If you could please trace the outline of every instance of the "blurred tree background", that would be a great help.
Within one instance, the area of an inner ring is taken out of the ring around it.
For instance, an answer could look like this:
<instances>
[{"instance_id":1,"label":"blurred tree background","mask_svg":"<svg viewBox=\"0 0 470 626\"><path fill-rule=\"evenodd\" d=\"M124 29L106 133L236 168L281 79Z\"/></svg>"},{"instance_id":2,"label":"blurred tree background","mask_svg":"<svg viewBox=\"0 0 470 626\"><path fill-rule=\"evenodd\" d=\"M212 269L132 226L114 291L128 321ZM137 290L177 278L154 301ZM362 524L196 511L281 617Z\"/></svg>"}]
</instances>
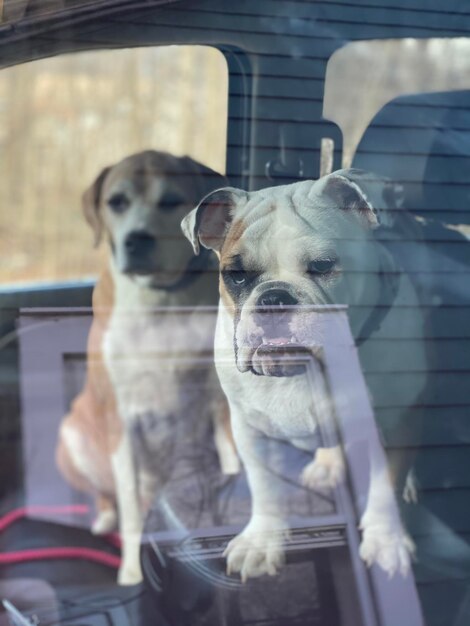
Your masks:
<instances>
[{"instance_id":1,"label":"blurred tree background","mask_svg":"<svg viewBox=\"0 0 470 626\"><path fill-rule=\"evenodd\" d=\"M81 195L103 168L130 154L148 148L164 150L177 155L189 155L223 174L225 165L227 109L227 69L223 55L215 49L197 46L163 47L80 53L42 60L5 69L0 74L0 146L0 283L42 280L50 281L86 277L97 275L104 250L92 250L93 236L81 213Z\"/></svg>"}]
</instances>

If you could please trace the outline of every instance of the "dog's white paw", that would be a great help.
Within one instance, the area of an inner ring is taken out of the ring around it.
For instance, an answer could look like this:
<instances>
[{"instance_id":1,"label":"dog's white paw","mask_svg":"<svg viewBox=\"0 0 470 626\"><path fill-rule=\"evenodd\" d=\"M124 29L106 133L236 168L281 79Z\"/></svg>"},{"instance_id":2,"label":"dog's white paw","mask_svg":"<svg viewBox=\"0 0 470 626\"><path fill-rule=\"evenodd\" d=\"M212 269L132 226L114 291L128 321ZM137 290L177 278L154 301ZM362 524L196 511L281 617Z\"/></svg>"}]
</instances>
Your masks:
<instances>
[{"instance_id":1,"label":"dog's white paw","mask_svg":"<svg viewBox=\"0 0 470 626\"><path fill-rule=\"evenodd\" d=\"M113 509L107 509L99 512L91 527L92 534L97 535L103 535L107 534L116 530L118 521L117 516L117 512Z\"/></svg>"},{"instance_id":2,"label":"dog's white paw","mask_svg":"<svg viewBox=\"0 0 470 626\"><path fill-rule=\"evenodd\" d=\"M223 554L227 559L227 574L240 573L242 582L246 582L248 578L258 577L266 574L274 576L284 563L284 543L288 535L287 527L282 520L269 519L263 519L251 520L248 525L242 532L229 542Z\"/></svg>"},{"instance_id":3,"label":"dog's white paw","mask_svg":"<svg viewBox=\"0 0 470 626\"><path fill-rule=\"evenodd\" d=\"M121 532L122 548L121 547L122 556L121 565L118 574L118 583L121 585L134 585L142 582L143 578L140 561L141 534L139 530L135 529Z\"/></svg>"},{"instance_id":4,"label":"dog's white paw","mask_svg":"<svg viewBox=\"0 0 470 626\"><path fill-rule=\"evenodd\" d=\"M382 522L379 520L371 524L365 523L361 523L362 533L362 540L359 551L361 557L369 567L376 562L391 578L398 571L404 578L408 573L410 569L411 561L415 553L415 546L413 542L403 529L401 524L390 524L386 519Z\"/></svg>"},{"instance_id":5,"label":"dog's white paw","mask_svg":"<svg viewBox=\"0 0 470 626\"><path fill-rule=\"evenodd\" d=\"M338 485L343 482L345 474L345 465L342 453L338 445L331 448L319 448L316 453L314 460L307 465L303 470L301 476L301 481L304 486L311 489L321 491L328 491L335 488Z\"/></svg>"},{"instance_id":6,"label":"dog's white paw","mask_svg":"<svg viewBox=\"0 0 470 626\"><path fill-rule=\"evenodd\" d=\"M134 585L138 584L143 581L143 577L142 572L139 560L123 560L120 568L118 574L118 585Z\"/></svg>"}]
</instances>

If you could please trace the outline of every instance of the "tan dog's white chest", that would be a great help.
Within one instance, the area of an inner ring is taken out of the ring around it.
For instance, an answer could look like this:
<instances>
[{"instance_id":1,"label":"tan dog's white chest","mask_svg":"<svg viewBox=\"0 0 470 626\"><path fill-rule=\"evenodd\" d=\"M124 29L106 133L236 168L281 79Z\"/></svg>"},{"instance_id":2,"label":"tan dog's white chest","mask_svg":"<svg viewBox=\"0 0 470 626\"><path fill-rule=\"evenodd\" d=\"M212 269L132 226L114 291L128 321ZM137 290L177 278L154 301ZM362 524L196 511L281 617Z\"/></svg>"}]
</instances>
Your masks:
<instances>
[{"instance_id":1,"label":"tan dog's white chest","mask_svg":"<svg viewBox=\"0 0 470 626\"><path fill-rule=\"evenodd\" d=\"M210 322L195 313L185 314L183 320L173 313L163 312L149 312L136 314L117 310L114 314L104 341L105 360L117 393L119 406L124 418L155 410L162 415L177 410L180 400L180 378L189 369L195 367L190 357L209 352L212 348L210 340L211 335Z\"/></svg>"}]
</instances>

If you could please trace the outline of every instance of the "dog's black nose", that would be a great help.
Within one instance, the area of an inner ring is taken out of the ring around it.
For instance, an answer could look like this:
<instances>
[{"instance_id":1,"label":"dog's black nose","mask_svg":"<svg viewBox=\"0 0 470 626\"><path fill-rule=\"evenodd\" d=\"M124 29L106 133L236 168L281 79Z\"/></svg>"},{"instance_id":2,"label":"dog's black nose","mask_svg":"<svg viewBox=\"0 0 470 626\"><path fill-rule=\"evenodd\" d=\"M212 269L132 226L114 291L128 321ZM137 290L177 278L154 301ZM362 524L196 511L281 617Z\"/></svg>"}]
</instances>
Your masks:
<instances>
[{"instance_id":1,"label":"dog's black nose","mask_svg":"<svg viewBox=\"0 0 470 626\"><path fill-rule=\"evenodd\" d=\"M133 231L126 237L125 244L125 248L128 254L132 256L145 256L150 253L154 249L156 242L155 237L145 231Z\"/></svg>"},{"instance_id":2,"label":"dog's black nose","mask_svg":"<svg viewBox=\"0 0 470 626\"><path fill-rule=\"evenodd\" d=\"M256 303L256 307L255 322L263 329L266 336L276 336L288 333L288 325L294 312L293 307L300 303L295 297L285 289L273 288L266 291L260 295Z\"/></svg>"},{"instance_id":3,"label":"dog's black nose","mask_svg":"<svg viewBox=\"0 0 470 626\"><path fill-rule=\"evenodd\" d=\"M256 306L262 309L267 307L271 307L294 306L298 304L298 300L291 294L287 290L281 289L270 289L262 294L258 299Z\"/></svg>"}]
</instances>

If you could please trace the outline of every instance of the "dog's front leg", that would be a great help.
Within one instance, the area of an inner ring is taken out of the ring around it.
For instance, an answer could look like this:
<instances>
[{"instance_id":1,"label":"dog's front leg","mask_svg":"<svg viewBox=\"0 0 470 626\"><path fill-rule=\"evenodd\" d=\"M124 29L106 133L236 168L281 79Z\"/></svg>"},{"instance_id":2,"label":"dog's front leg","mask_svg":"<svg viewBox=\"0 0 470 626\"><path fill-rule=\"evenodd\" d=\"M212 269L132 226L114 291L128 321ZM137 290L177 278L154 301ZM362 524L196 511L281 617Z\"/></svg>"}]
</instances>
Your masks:
<instances>
[{"instance_id":1,"label":"dog's front leg","mask_svg":"<svg viewBox=\"0 0 470 626\"><path fill-rule=\"evenodd\" d=\"M143 579L140 564L140 542L143 522L140 507L138 485L138 477L131 430L124 426L119 446L112 456L112 462L116 485L117 502L120 519L120 526L122 545L122 561L118 576L118 583L125 585L137 584Z\"/></svg>"},{"instance_id":2,"label":"dog's front leg","mask_svg":"<svg viewBox=\"0 0 470 626\"><path fill-rule=\"evenodd\" d=\"M281 508L281 482L277 475L267 465L269 457L269 439L247 423L244 416L238 407L231 406L232 424L236 445L246 470L252 501L252 510L250 520L242 532L229 542L224 554L227 558L227 573L240 573L243 582L252 577L257 577L265 574L274 575L283 563L284 557L284 543L288 533L288 526Z\"/></svg>"},{"instance_id":3,"label":"dog's front leg","mask_svg":"<svg viewBox=\"0 0 470 626\"><path fill-rule=\"evenodd\" d=\"M306 465L301 474L301 481L303 485L315 491L326 492L332 490L344 481L345 475L345 464L343 454L340 445L328 448L324 447L318 448L312 461Z\"/></svg>"},{"instance_id":4,"label":"dog's front leg","mask_svg":"<svg viewBox=\"0 0 470 626\"><path fill-rule=\"evenodd\" d=\"M366 508L360 523L363 537L360 548L360 556L369 566L376 562L391 577L397 571L406 576L410 567L410 559L413 555L415 550L414 544L403 528L396 502L384 454L381 454L380 443L377 436L377 442L369 442L370 472L370 482Z\"/></svg>"}]
</instances>

